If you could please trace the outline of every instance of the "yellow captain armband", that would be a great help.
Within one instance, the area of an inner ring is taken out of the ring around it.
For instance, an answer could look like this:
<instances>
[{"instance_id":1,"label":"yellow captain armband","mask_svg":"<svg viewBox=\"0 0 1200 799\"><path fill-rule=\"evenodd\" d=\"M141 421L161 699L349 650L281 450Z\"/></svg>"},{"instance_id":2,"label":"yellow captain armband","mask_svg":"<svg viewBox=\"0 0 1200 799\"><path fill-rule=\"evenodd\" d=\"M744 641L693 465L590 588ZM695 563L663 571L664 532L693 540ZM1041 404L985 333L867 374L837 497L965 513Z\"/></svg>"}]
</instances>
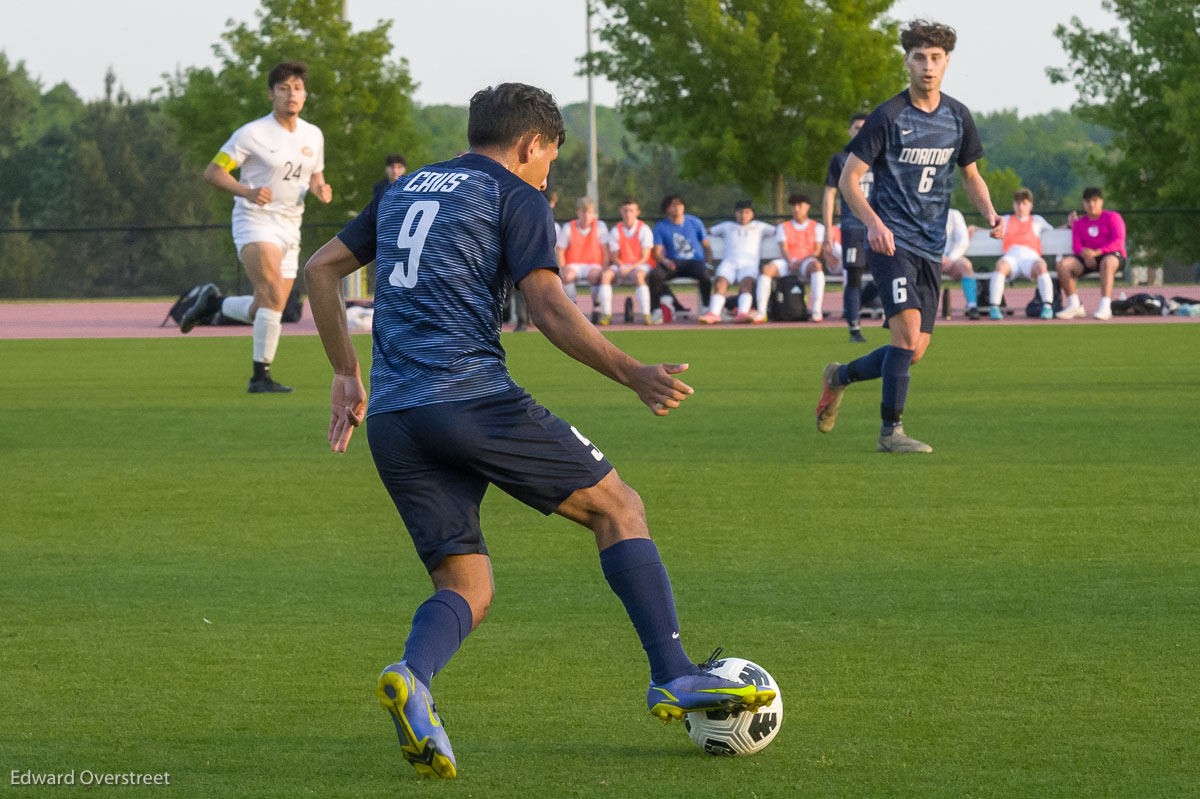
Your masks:
<instances>
[{"instance_id":1,"label":"yellow captain armband","mask_svg":"<svg viewBox=\"0 0 1200 799\"><path fill-rule=\"evenodd\" d=\"M219 151L212 160L212 162L228 172L232 172L238 165L235 160L223 151Z\"/></svg>"}]
</instances>

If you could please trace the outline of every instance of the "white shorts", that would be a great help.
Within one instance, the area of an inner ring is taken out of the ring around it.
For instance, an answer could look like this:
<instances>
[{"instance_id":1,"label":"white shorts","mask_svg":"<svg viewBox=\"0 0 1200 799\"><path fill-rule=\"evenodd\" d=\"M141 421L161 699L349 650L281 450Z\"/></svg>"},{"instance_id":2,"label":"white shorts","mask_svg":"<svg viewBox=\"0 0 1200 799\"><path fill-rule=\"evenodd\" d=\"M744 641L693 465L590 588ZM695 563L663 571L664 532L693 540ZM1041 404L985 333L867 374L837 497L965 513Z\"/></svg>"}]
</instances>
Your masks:
<instances>
[{"instance_id":1,"label":"white shorts","mask_svg":"<svg viewBox=\"0 0 1200 799\"><path fill-rule=\"evenodd\" d=\"M1023 245L1015 245L1002 255L998 261L1004 261L1010 264L1011 272L1008 280L1014 280L1022 277L1028 279L1033 279L1033 267L1042 257L1033 249Z\"/></svg>"},{"instance_id":2,"label":"white shorts","mask_svg":"<svg viewBox=\"0 0 1200 799\"><path fill-rule=\"evenodd\" d=\"M614 264L609 267L610 271L614 273L614 283L618 285L636 285L636 275L639 273L644 274L648 274L651 268L648 263L639 265L628 270L625 274L621 274L621 265Z\"/></svg>"},{"instance_id":3,"label":"white shorts","mask_svg":"<svg viewBox=\"0 0 1200 799\"><path fill-rule=\"evenodd\" d=\"M282 216L267 212L258 213L244 210L239 206L235 206L232 217L232 233L239 259L245 246L252 243L267 243L276 245L282 251L281 274L284 279L295 279L298 273L298 263L301 239L299 218Z\"/></svg>"},{"instance_id":4,"label":"white shorts","mask_svg":"<svg viewBox=\"0 0 1200 799\"><path fill-rule=\"evenodd\" d=\"M724 279L730 283L738 283L747 278L756 279L759 274L759 264L730 259L725 259L718 265L715 277Z\"/></svg>"},{"instance_id":5,"label":"white shorts","mask_svg":"<svg viewBox=\"0 0 1200 799\"><path fill-rule=\"evenodd\" d=\"M565 263L562 269L563 273L573 270L575 275L575 280L584 279L589 279L593 270L602 271L602 265L594 263Z\"/></svg>"},{"instance_id":6,"label":"white shorts","mask_svg":"<svg viewBox=\"0 0 1200 799\"><path fill-rule=\"evenodd\" d=\"M768 265L776 268L779 277L786 276L791 271L788 260L781 258L772 260ZM809 266L815 263L819 264L818 259L813 256L808 256L801 260L796 274L802 276L806 273Z\"/></svg>"}]
</instances>

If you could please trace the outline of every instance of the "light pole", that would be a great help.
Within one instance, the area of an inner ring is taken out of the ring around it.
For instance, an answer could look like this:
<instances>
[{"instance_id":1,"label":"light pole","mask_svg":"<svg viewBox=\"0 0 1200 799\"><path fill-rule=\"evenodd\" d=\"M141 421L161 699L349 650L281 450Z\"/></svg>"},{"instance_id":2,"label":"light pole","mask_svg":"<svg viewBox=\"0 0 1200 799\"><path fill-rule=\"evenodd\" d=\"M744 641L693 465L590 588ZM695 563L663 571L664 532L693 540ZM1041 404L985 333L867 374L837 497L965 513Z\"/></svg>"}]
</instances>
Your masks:
<instances>
[{"instance_id":1,"label":"light pole","mask_svg":"<svg viewBox=\"0 0 1200 799\"><path fill-rule=\"evenodd\" d=\"M593 87L592 50L592 9L591 0L585 0L586 5L587 31L587 97L589 130L587 195L596 205L596 212L599 217L600 211L598 200L597 136L596 131L596 119Z\"/></svg>"}]
</instances>

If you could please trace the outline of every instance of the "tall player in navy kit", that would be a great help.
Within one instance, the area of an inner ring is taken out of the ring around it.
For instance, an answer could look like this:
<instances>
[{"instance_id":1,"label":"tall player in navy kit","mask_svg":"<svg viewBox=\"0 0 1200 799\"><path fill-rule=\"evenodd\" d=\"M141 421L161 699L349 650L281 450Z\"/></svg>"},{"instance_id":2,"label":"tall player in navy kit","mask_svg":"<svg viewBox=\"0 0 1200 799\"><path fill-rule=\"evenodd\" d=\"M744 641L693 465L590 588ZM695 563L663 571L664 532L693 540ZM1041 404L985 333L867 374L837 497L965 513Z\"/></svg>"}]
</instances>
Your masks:
<instances>
[{"instance_id":1,"label":"tall player in navy kit","mask_svg":"<svg viewBox=\"0 0 1200 799\"><path fill-rule=\"evenodd\" d=\"M868 226L868 266L878 287L890 329L891 343L847 364L829 363L823 371L823 389L816 412L819 432L832 431L844 392L849 383L882 377L881 430L877 449L882 452L931 452L933 448L904 434L901 421L909 383L909 367L921 359L929 344L935 321L940 286L941 262L955 164L962 169L964 188L974 205L986 219L994 239L1003 237L1003 218L994 210L986 185L975 164L984 152L969 110L939 89L957 38L953 28L916 19L900 34L911 82L908 89L876 108L849 146L850 154L838 185L854 214ZM875 175L870 202L864 197L858 182L869 168Z\"/></svg>"},{"instance_id":2,"label":"tall player in navy kit","mask_svg":"<svg viewBox=\"0 0 1200 799\"><path fill-rule=\"evenodd\" d=\"M843 300L843 316L849 327L851 342L865 344L867 340L861 331L860 323L863 274L866 268L867 234L865 225L855 217L843 194L841 205L840 224L844 281ZM849 155L849 145L832 157L827 171L822 208L824 223L827 233L832 229L833 209L840 179ZM848 133L851 142L864 124L868 114L856 113L851 116ZM869 168L860 179L860 188L864 196L869 199L873 176Z\"/></svg>"},{"instance_id":3,"label":"tall player in navy kit","mask_svg":"<svg viewBox=\"0 0 1200 799\"><path fill-rule=\"evenodd\" d=\"M567 354L634 391L656 415L667 415L693 392L676 377L687 365L643 365L607 342L566 296L557 273L553 213L540 191L565 135L562 117L549 93L523 84L504 84L478 92L470 102L467 155L404 176L310 259L306 270L311 306L333 371L329 440L334 451L345 451L354 428L363 420L365 397L357 359L347 332L339 279L374 258L377 262L373 356L367 434L375 464L432 579L435 593L416 610L402 660L384 668L375 691L395 724L404 758L423 776L455 777L458 768L428 686L486 614L494 593L490 562L480 528L479 505L490 483L544 513L558 513L594 532L603 573L629 614L652 668L647 707L666 722L697 709L754 709L773 700L775 692L715 677L697 667L683 651L670 582L648 530L642 501L583 434L536 403L507 373L500 335L501 313L514 282L522 289L532 319L545 336Z\"/></svg>"}]
</instances>

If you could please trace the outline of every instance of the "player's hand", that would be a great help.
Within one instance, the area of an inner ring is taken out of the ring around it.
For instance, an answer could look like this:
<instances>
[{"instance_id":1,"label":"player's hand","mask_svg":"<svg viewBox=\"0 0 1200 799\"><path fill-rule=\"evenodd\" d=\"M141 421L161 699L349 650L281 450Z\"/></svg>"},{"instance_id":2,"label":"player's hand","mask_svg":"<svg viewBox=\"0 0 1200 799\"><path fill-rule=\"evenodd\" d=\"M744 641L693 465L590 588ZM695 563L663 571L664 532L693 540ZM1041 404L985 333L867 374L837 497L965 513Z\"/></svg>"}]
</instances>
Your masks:
<instances>
[{"instance_id":1,"label":"player's hand","mask_svg":"<svg viewBox=\"0 0 1200 799\"><path fill-rule=\"evenodd\" d=\"M1069 212L1067 219L1067 223L1069 226L1074 224L1078 220L1079 216L1078 212L1074 210Z\"/></svg>"},{"instance_id":2,"label":"player's hand","mask_svg":"<svg viewBox=\"0 0 1200 799\"><path fill-rule=\"evenodd\" d=\"M250 188L244 196L244 198L257 205L264 206L273 201L273 194L270 187L264 186L256 188Z\"/></svg>"},{"instance_id":3,"label":"player's hand","mask_svg":"<svg viewBox=\"0 0 1200 799\"><path fill-rule=\"evenodd\" d=\"M1005 222L1003 217L993 211L988 217L988 223L990 227L990 237L994 239L1002 239L1005 232Z\"/></svg>"},{"instance_id":4,"label":"player's hand","mask_svg":"<svg viewBox=\"0 0 1200 799\"><path fill-rule=\"evenodd\" d=\"M322 182L312 187L312 190L315 195L322 203L329 204L332 199L332 189L329 184Z\"/></svg>"},{"instance_id":5,"label":"player's hand","mask_svg":"<svg viewBox=\"0 0 1200 799\"><path fill-rule=\"evenodd\" d=\"M344 453L355 428L363 421L366 403L366 393L361 380L357 375L335 375L331 387L331 418L328 436L332 451Z\"/></svg>"},{"instance_id":6,"label":"player's hand","mask_svg":"<svg viewBox=\"0 0 1200 799\"><path fill-rule=\"evenodd\" d=\"M890 256L895 254L894 236L888 227L880 220L876 218L869 227L868 232L869 246L875 252Z\"/></svg>"},{"instance_id":7,"label":"player's hand","mask_svg":"<svg viewBox=\"0 0 1200 799\"><path fill-rule=\"evenodd\" d=\"M678 408L683 401L695 391L691 387L672 376L687 371L688 364L655 364L639 366L629 385L637 394L640 400L658 416L665 416L673 409Z\"/></svg>"}]
</instances>

